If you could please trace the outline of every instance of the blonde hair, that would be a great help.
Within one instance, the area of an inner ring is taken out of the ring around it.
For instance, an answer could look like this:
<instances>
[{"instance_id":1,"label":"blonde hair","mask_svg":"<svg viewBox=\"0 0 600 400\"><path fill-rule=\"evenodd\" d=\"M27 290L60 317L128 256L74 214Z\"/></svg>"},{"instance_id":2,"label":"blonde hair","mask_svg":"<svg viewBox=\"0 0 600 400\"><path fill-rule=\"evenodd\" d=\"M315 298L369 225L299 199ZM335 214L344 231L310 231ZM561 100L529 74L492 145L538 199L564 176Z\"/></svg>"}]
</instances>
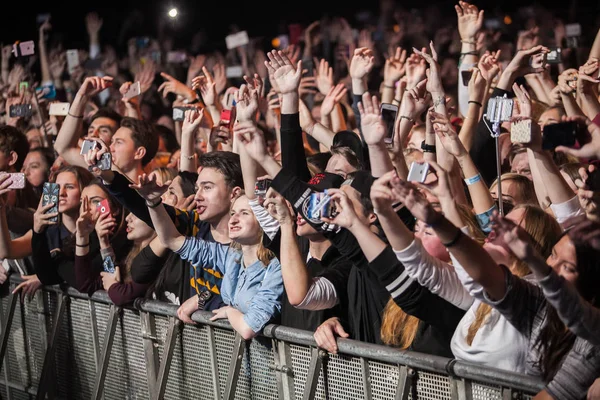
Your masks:
<instances>
[{"instance_id":1,"label":"blonde hair","mask_svg":"<svg viewBox=\"0 0 600 400\"><path fill-rule=\"evenodd\" d=\"M520 224L526 232L530 235L533 246L544 258L549 256L555 243L558 241L562 234L562 229L556 220L541 209L540 207L531 205L519 205L512 210L523 209L524 213ZM486 321L492 310L491 306L481 303L475 313L476 317L472 324L469 326L466 338L467 343L471 345L478 330ZM511 272L518 277L522 277L530 273L527 264L520 260L515 260L511 266Z\"/></svg>"},{"instance_id":2,"label":"blonde hair","mask_svg":"<svg viewBox=\"0 0 600 400\"><path fill-rule=\"evenodd\" d=\"M512 181L517 187L517 191L520 195L520 200L519 204L539 205L537 197L535 191L533 183L530 179L525 176L519 174L513 173L505 173L501 175L501 180L503 184L508 181ZM490 186L490 191L499 183L497 178Z\"/></svg>"},{"instance_id":3,"label":"blonde hair","mask_svg":"<svg viewBox=\"0 0 600 400\"><path fill-rule=\"evenodd\" d=\"M382 341L387 345L399 348L403 350L408 349L412 344L416 336L420 320L413 316L407 314L395 303L393 299L390 299L387 304L384 310L380 332Z\"/></svg>"},{"instance_id":4,"label":"blonde hair","mask_svg":"<svg viewBox=\"0 0 600 400\"><path fill-rule=\"evenodd\" d=\"M258 241L259 239L259 246L257 252L257 258L265 267L269 265L270 261L275 258L275 254L270 250L265 247L263 243L264 233L261 227L260 231ZM230 211L232 209L234 204L240 197L245 196L245 192L242 189L231 201ZM242 245L239 243L232 240L229 247L235 250L241 251ZM253 213L253 215L256 220L256 215L255 217Z\"/></svg>"},{"instance_id":5,"label":"blonde hair","mask_svg":"<svg viewBox=\"0 0 600 400\"><path fill-rule=\"evenodd\" d=\"M486 237L479 225L476 218L475 214L472 209L463 204L457 203L457 210L460 215L462 221L465 223L469 230L469 236L480 244L484 243Z\"/></svg>"}]
</instances>

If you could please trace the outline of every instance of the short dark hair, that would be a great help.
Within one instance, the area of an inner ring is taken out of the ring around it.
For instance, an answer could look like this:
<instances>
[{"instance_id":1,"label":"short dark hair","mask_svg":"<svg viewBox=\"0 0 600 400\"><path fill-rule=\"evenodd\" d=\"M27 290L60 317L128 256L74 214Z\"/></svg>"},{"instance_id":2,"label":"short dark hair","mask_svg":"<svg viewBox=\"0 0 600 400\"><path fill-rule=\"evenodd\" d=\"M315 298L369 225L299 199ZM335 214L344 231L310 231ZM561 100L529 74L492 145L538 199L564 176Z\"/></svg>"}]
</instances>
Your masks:
<instances>
[{"instance_id":1,"label":"short dark hair","mask_svg":"<svg viewBox=\"0 0 600 400\"><path fill-rule=\"evenodd\" d=\"M112 109L107 107L102 107L91 117L90 121L93 121L98 118L108 118L113 120L119 125L120 125L123 118L119 113Z\"/></svg>"},{"instance_id":2,"label":"short dark hair","mask_svg":"<svg viewBox=\"0 0 600 400\"><path fill-rule=\"evenodd\" d=\"M223 151L217 151L203 154L199 157L199 165L204 168L213 168L220 172L224 177L227 185L231 188L238 186L243 188L243 179L239 155L231 152Z\"/></svg>"},{"instance_id":3,"label":"short dark hair","mask_svg":"<svg viewBox=\"0 0 600 400\"><path fill-rule=\"evenodd\" d=\"M38 147L30 150L29 153L40 153L40 155L44 160L47 164L48 168L48 172L56 160L54 149L43 147Z\"/></svg>"},{"instance_id":4,"label":"short dark hair","mask_svg":"<svg viewBox=\"0 0 600 400\"><path fill-rule=\"evenodd\" d=\"M157 124L156 123L155 128L158 134L163 140L167 151L172 153L179 149L179 145L176 137L173 131L169 128L163 125Z\"/></svg>"},{"instance_id":5,"label":"short dark hair","mask_svg":"<svg viewBox=\"0 0 600 400\"><path fill-rule=\"evenodd\" d=\"M80 190L82 190L91 183L95 176L86 169L78 166L64 165L51 174L50 181L55 182L58 175L65 172L69 172L74 174L78 182Z\"/></svg>"},{"instance_id":6,"label":"short dark hair","mask_svg":"<svg viewBox=\"0 0 600 400\"><path fill-rule=\"evenodd\" d=\"M17 171L20 171L26 156L29 150L29 143L25 134L18 129L8 125L0 127L0 149L8 158L13 150L17 155L17 159L14 166Z\"/></svg>"},{"instance_id":7,"label":"short dark hair","mask_svg":"<svg viewBox=\"0 0 600 400\"><path fill-rule=\"evenodd\" d=\"M158 134L154 124L144 121L128 117L123 117L120 126L132 130L131 136L136 148L143 147L146 149L146 153L142 159L142 165L144 166L148 164L155 156L159 145Z\"/></svg>"}]
</instances>

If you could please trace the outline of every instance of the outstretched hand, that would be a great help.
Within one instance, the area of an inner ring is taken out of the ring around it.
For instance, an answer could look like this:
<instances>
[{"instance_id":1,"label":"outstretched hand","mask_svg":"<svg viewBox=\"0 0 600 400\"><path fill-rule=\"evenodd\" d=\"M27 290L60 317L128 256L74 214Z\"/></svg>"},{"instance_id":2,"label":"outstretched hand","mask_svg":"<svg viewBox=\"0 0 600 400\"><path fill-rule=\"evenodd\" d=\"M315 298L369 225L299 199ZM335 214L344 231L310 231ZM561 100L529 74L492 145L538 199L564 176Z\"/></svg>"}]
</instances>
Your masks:
<instances>
[{"instance_id":1,"label":"outstretched hand","mask_svg":"<svg viewBox=\"0 0 600 400\"><path fill-rule=\"evenodd\" d=\"M167 181L160 185L157 181L156 174L146 175L148 174L144 174L139 176L139 183L135 184L130 184L129 187L137 191L139 195L143 198L148 202L154 202L161 198L162 195L167 191L170 184L171 184L171 180Z\"/></svg>"},{"instance_id":2,"label":"outstretched hand","mask_svg":"<svg viewBox=\"0 0 600 400\"><path fill-rule=\"evenodd\" d=\"M269 75L272 76L280 93L285 94L297 92L300 83L302 70L302 61L299 61L295 67L286 55L281 51L272 51L266 54L270 61L265 61L265 65L269 71Z\"/></svg>"},{"instance_id":3,"label":"outstretched hand","mask_svg":"<svg viewBox=\"0 0 600 400\"><path fill-rule=\"evenodd\" d=\"M497 211L492 216L493 229L497 237L500 237L502 240L509 248L514 255L521 260L530 260L535 257L540 258L535 249L532 245L530 236L525 230L511 220L501 216Z\"/></svg>"},{"instance_id":4,"label":"outstretched hand","mask_svg":"<svg viewBox=\"0 0 600 400\"><path fill-rule=\"evenodd\" d=\"M362 97L362 101L358 103L358 107L361 119L361 126L365 141L369 145L376 145L383 142L386 132L386 128L382 120L379 102L376 96L371 97L369 92L365 92Z\"/></svg>"}]
</instances>

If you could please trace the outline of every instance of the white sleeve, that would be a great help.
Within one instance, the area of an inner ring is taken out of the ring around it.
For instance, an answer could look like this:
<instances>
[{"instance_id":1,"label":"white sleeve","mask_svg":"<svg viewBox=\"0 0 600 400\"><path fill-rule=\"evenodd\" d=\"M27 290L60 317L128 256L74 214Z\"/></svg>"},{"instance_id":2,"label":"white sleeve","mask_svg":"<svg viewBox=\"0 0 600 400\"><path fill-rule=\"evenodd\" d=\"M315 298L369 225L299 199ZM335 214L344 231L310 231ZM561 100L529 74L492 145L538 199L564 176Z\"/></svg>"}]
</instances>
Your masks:
<instances>
[{"instance_id":1,"label":"white sleeve","mask_svg":"<svg viewBox=\"0 0 600 400\"><path fill-rule=\"evenodd\" d=\"M249 200L249 204L254 214L265 234L272 240L276 235L279 230L280 226L278 221L273 217L269 213L265 208L260 205L257 199L252 199L254 200Z\"/></svg>"},{"instance_id":2,"label":"white sleeve","mask_svg":"<svg viewBox=\"0 0 600 400\"><path fill-rule=\"evenodd\" d=\"M585 212L582 207L577 196L576 196L563 203L551 204L550 206L558 223L565 229L569 228L571 226L565 226L565 222L569 221L569 223L578 222L580 218L583 219L585 218ZM570 219L575 217L579 217L577 219L572 221Z\"/></svg>"},{"instance_id":3,"label":"white sleeve","mask_svg":"<svg viewBox=\"0 0 600 400\"><path fill-rule=\"evenodd\" d=\"M89 55L90 59L94 59L98 57L100 55L101 51L100 45L96 44L90 44L90 51Z\"/></svg>"},{"instance_id":4,"label":"white sleeve","mask_svg":"<svg viewBox=\"0 0 600 400\"><path fill-rule=\"evenodd\" d=\"M394 249L397 259L403 264L406 271L411 278L417 280L419 284L425 287L435 294L439 296L459 308L465 310L469 309L473 302L473 298L469 294L462 284L451 265L433 257L423 249L421 241L417 238L406 248L400 251Z\"/></svg>"},{"instance_id":5,"label":"white sleeve","mask_svg":"<svg viewBox=\"0 0 600 400\"><path fill-rule=\"evenodd\" d=\"M338 299L336 290L332 282L323 277L315 277L303 301L294 307L301 309L314 311L328 309L332 308L338 304Z\"/></svg>"}]
</instances>

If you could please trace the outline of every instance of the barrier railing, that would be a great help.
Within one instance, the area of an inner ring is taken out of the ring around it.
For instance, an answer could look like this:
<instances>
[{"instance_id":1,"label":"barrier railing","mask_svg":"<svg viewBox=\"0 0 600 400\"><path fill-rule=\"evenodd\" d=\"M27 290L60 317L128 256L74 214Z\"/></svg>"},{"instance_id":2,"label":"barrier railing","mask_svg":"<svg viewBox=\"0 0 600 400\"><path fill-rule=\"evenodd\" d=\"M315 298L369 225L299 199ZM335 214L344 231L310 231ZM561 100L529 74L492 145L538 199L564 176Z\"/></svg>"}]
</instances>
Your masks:
<instances>
[{"instance_id":1,"label":"barrier railing","mask_svg":"<svg viewBox=\"0 0 600 400\"><path fill-rule=\"evenodd\" d=\"M98 292L89 297L70 288L46 287L31 301L20 302L17 296L10 295L1 299L0 372L0 394L5 399L164 399L292 399L432 399L506 399L529 398L543 388L541 382L524 376L445 358L344 339L338 339L339 354L331 355L317 348L311 332L274 325L267 326L261 336L246 342L224 321L208 321L212 313L198 312L192 317L199 325L183 325L176 317L177 306L154 301L138 301L133 307L122 309L113 305L105 292ZM11 278L12 287L19 282L19 278Z\"/></svg>"}]
</instances>

